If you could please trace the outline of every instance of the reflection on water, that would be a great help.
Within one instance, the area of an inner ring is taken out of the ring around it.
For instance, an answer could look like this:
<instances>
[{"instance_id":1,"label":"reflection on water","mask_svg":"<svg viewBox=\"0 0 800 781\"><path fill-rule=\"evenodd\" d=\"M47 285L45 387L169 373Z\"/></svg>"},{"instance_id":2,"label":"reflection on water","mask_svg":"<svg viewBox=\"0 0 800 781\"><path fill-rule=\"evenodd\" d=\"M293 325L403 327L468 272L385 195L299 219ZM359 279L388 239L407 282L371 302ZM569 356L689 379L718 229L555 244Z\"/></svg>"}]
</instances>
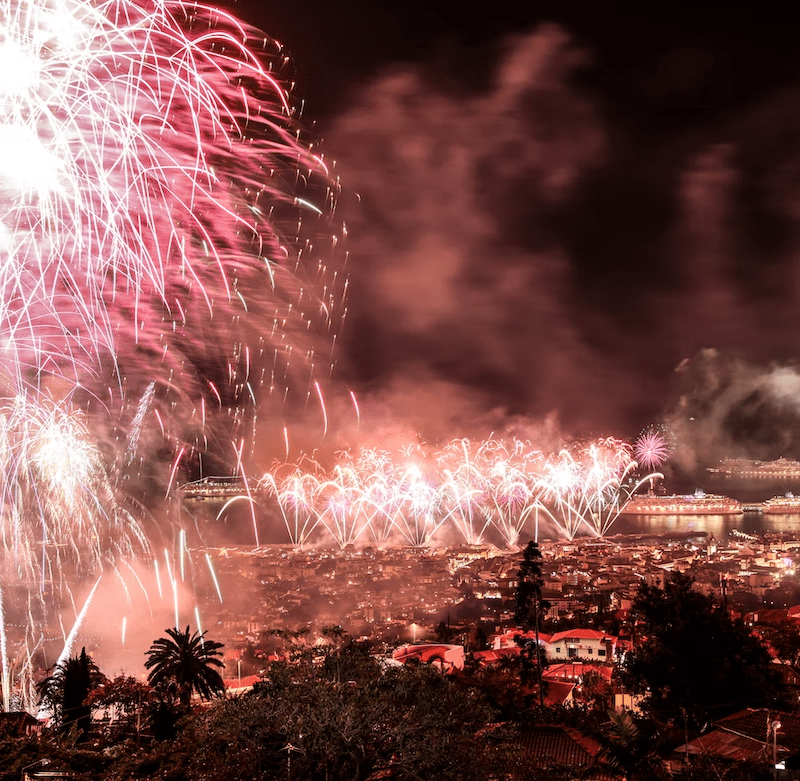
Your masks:
<instances>
[{"instance_id":1,"label":"reflection on water","mask_svg":"<svg viewBox=\"0 0 800 781\"><path fill-rule=\"evenodd\" d=\"M769 532L792 532L800 534L800 514L770 515L748 512L736 515L713 515L695 516L691 515L623 516L616 521L609 534L624 534L705 531L718 540L726 539L733 529L750 534L759 535Z\"/></svg>"},{"instance_id":2,"label":"reflection on water","mask_svg":"<svg viewBox=\"0 0 800 781\"><path fill-rule=\"evenodd\" d=\"M733 529L750 534L759 535L769 532L787 532L800 534L800 514L788 514L766 515L755 511L736 515L719 515L697 516L688 515L626 516L618 518L609 533L620 533L624 534L705 531L720 540L727 538ZM757 504L777 496L785 496L788 492L800 497L800 482L795 479L771 480L735 480L723 477L706 480L705 490L709 493L720 494L737 500L745 504ZM674 492L691 493L695 491L682 486Z\"/></svg>"}]
</instances>

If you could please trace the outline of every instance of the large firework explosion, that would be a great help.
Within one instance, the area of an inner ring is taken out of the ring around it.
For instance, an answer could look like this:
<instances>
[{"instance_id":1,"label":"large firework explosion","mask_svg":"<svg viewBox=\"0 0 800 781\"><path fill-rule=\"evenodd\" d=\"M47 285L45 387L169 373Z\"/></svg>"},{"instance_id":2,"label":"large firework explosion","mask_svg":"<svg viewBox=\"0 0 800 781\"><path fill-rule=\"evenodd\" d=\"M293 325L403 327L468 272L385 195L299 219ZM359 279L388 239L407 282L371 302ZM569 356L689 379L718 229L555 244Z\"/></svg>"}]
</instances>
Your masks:
<instances>
[{"instance_id":1,"label":"large firework explosion","mask_svg":"<svg viewBox=\"0 0 800 781\"><path fill-rule=\"evenodd\" d=\"M262 391L284 396L293 386L308 387L319 363L328 368L345 280L320 259L333 256L326 246L320 254L307 236L334 240L329 219L335 196L326 164L302 138L282 73L286 61L278 45L219 10L178 0L0 0L0 399L0 454L4 476L0 498L0 609L4 702L9 698L8 642L2 608L28 614L28 660L40 629L30 609L2 596L12 583L25 582L28 603L58 599L79 585L151 548L124 498L164 497L179 470L189 472L214 455L244 465Z\"/></svg>"},{"instance_id":2,"label":"large firework explosion","mask_svg":"<svg viewBox=\"0 0 800 781\"><path fill-rule=\"evenodd\" d=\"M608 438L551 452L541 450L525 440L493 438L485 441L455 440L440 448L415 445L394 453L372 449L340 453L329 469L307 456L293 463L279 463L260 480L260 488L277 501L291 543L296 547L332 542L342 548L354 544L427 546L438 538L478 545L494 532L509 546L516 546L524 533L538 538L540 524L570 540L580 533L605 536L633 494L657 474L640 474L629 444Z\"/></svg>"}]
</instances>

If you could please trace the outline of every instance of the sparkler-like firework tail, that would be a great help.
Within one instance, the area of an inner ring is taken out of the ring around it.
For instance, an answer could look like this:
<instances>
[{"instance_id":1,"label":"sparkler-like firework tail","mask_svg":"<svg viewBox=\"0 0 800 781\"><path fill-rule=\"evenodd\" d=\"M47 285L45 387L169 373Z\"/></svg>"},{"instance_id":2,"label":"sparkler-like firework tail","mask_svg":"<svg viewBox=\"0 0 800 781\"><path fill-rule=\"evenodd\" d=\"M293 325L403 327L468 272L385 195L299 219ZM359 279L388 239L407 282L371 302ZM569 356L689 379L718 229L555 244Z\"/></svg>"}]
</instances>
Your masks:
<instances>
[{"instance_id":1,"label":"sparkler-like firework tail","mask_svg":"<svg viewBox=\"0 0 800 781\"><path fill-rule=\"evenodd\" d=\"M85 600L83 605L76 618L65 640L60 654L56 662L55 666L63 665L67 660L72 652L73 647L79 631L86 617L93 598L102 579L102 575L97 579ZM44 718L49 715L44 709L39 710L38 718Z\"/></svg>"},{"instance_id":2,"label":"sparkler-like firework tail","mask_svg":"<svg viewBox=\"0 0 800 781\"><path fill-rule=\"evenodd\" d=\"M94 445L82 416L67 405L39 397L20 397L0 409L0 455L4 468L0 476L0 536L4 564L17 578L42 585L45 578L57 584L72 571L98 571L118 560L144 553L149 548L142 528L132 515L117 503L115 487L106 471L102 455Z\"/></svg>"},{"instance_id":3,"label":"sparkler-like firework tail","mask_svg":"<svg viewBox=\"0 0 800 781\"><path fill-rule=\"evenodd\" d=\"M289 538L293 546L301 550L320 521L314 510L314 499L317 494L320 483L318 475L321 469L317 463L304 456L297 465L278 465L273 472L265 474L259 482L259 486L274 495L283 518Z\"/></svg>"},{"instance_id":4,"label":"sparkler-like firework tail","mask_svg":"<svg viewBox=\"0 0 800 781\"><path fill-rule=\"evenodd\" d=\"M158 421L158 440L173 449L175 470L195 460L215 441L237 441L240 465L248 415L254 425L259 393L313 382L320 334L328 343L335 334L344 278L321 261L303 226L331 210L336 194L323 159L304 144L279 74L284 60L278 47L228 15L210 7L170 0L0 0L0 401L0 533L3 584L21 578L40 594L47 581L68 592L71 578L82 579L148 549L142 530L116 499L121 476L131 485L152 455L148 418ZM221 437L211 434L210 408L234 430ZM169 573L177 610L176 583L167 559Z\"/></svg>"},{"instance_id":5,"label":"sparkler-like firework tail","mask_svg":"<svg viewBox=\"0 0 800 781\"><path fill-rule=\"evenodd\" d=\"M148 552L147 540L139 523L117 500L116 488L106 469L102 455L92 442L83 418L65 402L59 403L41 396L20 397L0 408L0 458L4 467L0 477L0 533L1 591L11 584L22 585L39 603L39 614L47 615L46 595L71 594L74 581L119 566L121 561ZM7 647L2 660L4 669L4 698L10 696ZM1 632L5 635L5 621Z\"/></svg>"},{"instance_id":6,"label":"sparkler-like firework tail","mask_svg":"<svg viewBox=\"0 0 800 781\"><path fill-rule=\"evenodd\" d=\"M8 660L8 647L6 631L4 599L3 594L3 589L0 587L0 687L2 687L2 699L3 711L7 713L11 710L10 704L11 696L11 672Z\"/></svg>"},{"instance_id":7,"label":"sparkler-like firework tail","mask_svg":"<svg viewBox=\"0 0 800 781\"><path fill-rule=\"evenodd\" d=\"M491 521L491 515L485 511L486 499L489 489L489 484L479 462L471 454L471 442L467 439L451 442L444 450L444 454L437 459L444 481L441 489L443 506L450 508L449 516L468 545L480 544L484 534Z\"/></svg>"},{"instance_id":8,"label":"sparkler-like firework tail","mask_svg":"<svg viewBox=\"0 0 800 781\"><path fill-rule=\"evenodd\" d=\"M346 451L339 453L335 465L327 471L315 460L304 458L301 463L279 465L260 482L279 506L292 544L299 548L311 542L314 530L321 526L340 549L364 540L365 534L381 547L396 542L414 547L428 546L440 530L457 533L467 544L480 544L493 526L511 548L517 545L531 522L537 539L540 523L545 523L570 540L582 531L599 537L607 534L633 494L656 474L634 479L637 467L627 443L605 438L549 457L529 443L514 439L507 442L494 439L473 443L466 439L454 441L437 450L417 444L401 450L395 457L384 451L364 449L354 456Z\"/></svg>"},{"instance_id":9,"label":"sparkler-like firework tail","mask_svg":"<svg viewBox=\"0 0 800 781\"><path fill-rule=\"evenodd\" d=\"M328 211L335 196L323 160L298 140L298 128L280 78L281 51L257 51L265 39L220 10L181 2L109 0L96 5L80 0L0 0L0 59L15 78L0 80L0 238L0 332L4 345L4 376L14 396L37 378L60 374L76 385L111 377L108 402L124 409L130 397L153 401L153 365L170 388L181 387L183 408L201 407L210 382L221 407L253 404L256 386L282 387L294 376L308 384L318 359L314 335L335 330L342 277L314 260L314 248L301 237L303 214ZM179 415L161 415L167 439L190 439ZM130 432L142 430L140 413ZM25 159L24 177L14 167ZM261 333L264 322L272 324L269 335ZM225 387L215 381L228 374Z\"/></svg>"}]
</instances>

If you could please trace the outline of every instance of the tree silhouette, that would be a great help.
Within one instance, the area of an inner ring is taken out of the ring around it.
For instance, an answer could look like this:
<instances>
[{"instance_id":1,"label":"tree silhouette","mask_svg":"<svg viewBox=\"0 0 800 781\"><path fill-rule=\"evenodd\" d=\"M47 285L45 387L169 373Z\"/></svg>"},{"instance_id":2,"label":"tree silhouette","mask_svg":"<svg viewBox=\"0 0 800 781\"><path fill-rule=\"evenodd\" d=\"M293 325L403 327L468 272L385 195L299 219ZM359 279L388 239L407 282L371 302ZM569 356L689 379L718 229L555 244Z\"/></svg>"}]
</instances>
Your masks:
<instances>
[{"instance_id":1,"label":"tree silhouette","mask_svg":"<svg viewBox=\"0 0 800 781\"><path fill-rule=\"evenodd\" d=\"M530 540L525 548L520 566L515 593L515 623L526 632L533 629L535 633L535 663L538 682L540 705L544 706L544 694L541 674L542 666L541 649L539 641L539 625L550 604L540 598L544 581L541 568L542 556L536 541ZM530 646L523 641L520 645L530 662Z\"/></svg>"},{"instance_id":2,"label":"tree silhouette","mask_svg":"<svg viewBox=\"0 0 800 781\"><path fill-rule=\"evenodd\" d=\"M740 620L733 620L708 597L693 589L690 576L673 572L662 589L641 584L632 607L640 639L626 656L620 671L622 681L628 690L643 695L642 707L649 714L659 719L685 725L689 722L699 724L745 707L776 706L784 689L779 672L764 645Z\"/></svg>"},{"instance_id":3,"label":"tree silhouette","mask_svg":"<svg viewBox=\"0 0 800 781\"><path fill-rule=\"evenodd\" d=\"M786 624L775 628L769 640L770 644L777 654L779 659L796 668L800 662L800 632L796 626L790 624Z\"/></svg>"},{"instance_id":4,"label":"tree silhouette","mask_svg":"<svg viewBox=\"0 0 800 781\"><path fill-rule=\"evenodd\" d=\"M108 724L108 733L120 736L135 734L138 740L142 728L143 715L155 700L153 689L145 683L132 677L121 675L113 679L108 680L91 692L86 703L95 711L102 711Z\"/></svg>"},{"instance_id":5,"label":"tree silhouette","mask_svg":"<svg viewBox=\"0 0 800 781\"><path fill-rule=\"evenodd\" d=\"M550 605L541 599L541 594L544 581L542 570L542 555L537 543L532 540L526 545L517 575L517 585L515 591L515 619L516 625L526 631L536 629Z\"/></svg>"},{"instance_id":6,"label":"tree silhouette","mask_svg":"<svg viewBox=\"0 0 800 781\"><path fill-rule=\"evenodd\" d=\"M56 665L51 675L40 682L37 687L40 708L51 711L53 720L61 729L77 728L79 741L87 740L90 726L91 710L88 700L90 693L105 682L105 678L83 648L79 656L70 658Z\"/></svg>"},{"instance_id":7,"label":"tree silhouette","mask_svg":"<svg viewBox=\"0 0 800 781\"><path fill-rule=\"evenodd\" d=\"M165 630L168 636L155 640L146 654L145 668L149 670L148 681L157 691L164 693L171 699L177 699L183 709L188 709L194 691L203 699L210 699L224 693L224 684L221 674L216 668L225 666L218 657L222 655L219 649L224 646L220 643L204 639L204 635L196 631L192 636L188 625L185 631L174 628Z\"/></svg>"},{"instance_id":8,"label":"tree silhouette","mask_svg":"<svg viewBox=\"0 0 800 781\"><path fill-rule=\"evenodd\" d=\"M655 725L643 719L637 719L632 713L625 711L618 713L612 709L607 711L610 723L602 741L601 759L615 771L623 773L625 777L646 780L668 778L657 752L658 736L653 730Z\"/></svg>"}]
</instances>

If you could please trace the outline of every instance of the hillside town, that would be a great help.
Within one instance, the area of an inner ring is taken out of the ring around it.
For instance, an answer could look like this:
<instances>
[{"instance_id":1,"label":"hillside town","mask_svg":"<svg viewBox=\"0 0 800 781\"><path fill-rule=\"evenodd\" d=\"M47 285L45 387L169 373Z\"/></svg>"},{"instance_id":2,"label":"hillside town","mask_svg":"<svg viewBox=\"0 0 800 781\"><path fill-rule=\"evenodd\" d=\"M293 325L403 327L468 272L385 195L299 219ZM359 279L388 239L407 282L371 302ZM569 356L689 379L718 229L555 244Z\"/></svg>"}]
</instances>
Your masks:
<instances>
[{"instance_id":1,"label":"hillside town","mask_svg":"<svg viewBox=\"0 0 800 781\"><path fill-rule=\"evenodd\" d=\"M342 551L275 548L258 551L229 548L217 552L217 572L231 597L216 614L216 635L230 647L253 645L264 632L337 624L354 636L370 640L419 640L431 637L441 621L466 636L467 628L479 624L496 634L513 623L513 596L521 553L477 546L443 549L399 549L353 548ZM639 535L541 542L544 576L542 596L550 605L545 618L554 624L604 623L625 616L641 582L651 585L662 583L666 573L677 571L693 576L696 589L750 613L773 605L790 586L800 561L800 538L782 534L753 539L741 533L723 544L701 531L648 537ZM206 611L218 609L209 590Z\"/></svg>"},{"instance_id":2,"label":"hillside town","mask_svg":"<svg viewBox=\"0 0 800 781\"><path fill-rule=\"evenodd\" d=\"M291 778L318 778L313 768L307 707L322 707L325 697L334 698L324 719L344 717L349 696L368 698L358 706L374 709L384 694L370 688L377 677L394 703L393 687L417 687L415 710L445 705L451 697L479 698L455 709L469 716L450 728L481 748L469 773L455 748L447 766L426 778L478 779L784 779L800 776L800 536L735 534L723 544L704 531L530 542L522 550L502 551L488 545L444 548L305 550L282 548L211 550L225 599L215 601L210 586L202 609L213 619L207 641L198 633L167 630L178 645L193 646L206 665L218 665L216 686L192 690L164 687L151 671L146 683L141 677L104 678L90 660L102 639L69 662L85 664L92 680L82 704L85 752L93 747L102 774L77 771L59 736L70 722L63 707L34 716L25 712L0 714L0 738L20 761L7 761L1 778L174 778L183 740L196 740L196 729L214 730L217 718L234 718L231 708L253 708L260 718L279 718L274 727L282 742L309 753L305 759L277 752L270 760ZM366 780L409 777L398 748L377 747ZM731 652L738 660L714 696L726 701L725 708L693 694L707 674ZM42 702L57 702L52 681L59 681L57 671L39 671ZM325 756L330 768L353 761L342 746ZM148 653L152 667L169 643L157 639ZM126 763L110 747L126 743L133 752ZM259 709L280 702L288 710L268 717ZM653 666L647 655L678 654ZM666 684L658 683L659 667L670 668ZM330 742L331 724L314 741ZM674 703L676 680L687 688ZM225 777L222 766L216 776L207 766L203 777ZM273 751L259 742L257 753Z\"/></svg>"}]
</instances>

